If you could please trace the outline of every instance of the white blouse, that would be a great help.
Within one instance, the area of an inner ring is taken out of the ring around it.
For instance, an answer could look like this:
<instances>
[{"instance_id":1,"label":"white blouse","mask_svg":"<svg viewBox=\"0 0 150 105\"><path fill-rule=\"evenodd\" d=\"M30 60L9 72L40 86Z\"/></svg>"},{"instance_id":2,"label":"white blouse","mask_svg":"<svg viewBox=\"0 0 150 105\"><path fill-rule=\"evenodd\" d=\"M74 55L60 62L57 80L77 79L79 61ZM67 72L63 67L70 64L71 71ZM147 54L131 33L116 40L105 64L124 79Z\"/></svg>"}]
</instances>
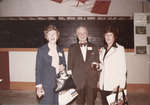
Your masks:
<instances>
[{"instance_id":1,"label":"white blouse","mask_svg":"<svg viewBox=\"0 0 150 105\"><path fill-rule=\"evenodd\" d=\"M57 50L57 45L56 44L52 45L53 44L48 43L49 50L48 55L51 56L52 56L52 61L51 66L52 66L56 68L56 74L59 73L59 56Z\"/></svg>"}]
</instances>

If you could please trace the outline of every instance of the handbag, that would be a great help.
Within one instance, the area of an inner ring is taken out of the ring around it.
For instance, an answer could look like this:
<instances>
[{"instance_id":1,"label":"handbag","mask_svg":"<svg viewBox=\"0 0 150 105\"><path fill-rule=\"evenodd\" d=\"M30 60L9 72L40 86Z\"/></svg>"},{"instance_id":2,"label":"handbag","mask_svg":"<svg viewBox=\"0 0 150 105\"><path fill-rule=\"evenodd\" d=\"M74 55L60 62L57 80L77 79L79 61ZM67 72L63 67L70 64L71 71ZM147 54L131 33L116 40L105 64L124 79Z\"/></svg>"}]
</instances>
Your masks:
<instances>
[{"instance_id":1,"label":"handbag","mask_svg":"<svg viewBox=\"0 0 150 105\"><path fill-rule=\"evenodd\" d=\"M68 90L59 92L59 97L58 95L59 99L58 97L59 101L58 99L59 105L66 105L74 100L78 95L77 91L74 89L70 89Z\"/></svg>"},{"instance_id":2,"label":"handbag","mask_svg":"<svg viewBox=\"0 0 150 105\"><path fill-rule=\"evenodd\" d=\"M63 71L59 72L56 78L56 87L54 88L54 92L59 92L64 90L73 89L71 88L76 89L76 87L72 77L71 71L68 70L67 72L65 71Z\"/></svg>"},{"instance_id":3,"label":"handbag","mask_svg":"<svg viewBox=\"0 0 150 105\"><path fill-rule=\"evenodd\" d=\"M107 97L107 101L109 105L128 105L127 95L127 91L128 90L124 89L120 92L119 91L119 87L118 85L117 90L115 93L113 93L108 96Z\"/></svg>"}]
</instances>

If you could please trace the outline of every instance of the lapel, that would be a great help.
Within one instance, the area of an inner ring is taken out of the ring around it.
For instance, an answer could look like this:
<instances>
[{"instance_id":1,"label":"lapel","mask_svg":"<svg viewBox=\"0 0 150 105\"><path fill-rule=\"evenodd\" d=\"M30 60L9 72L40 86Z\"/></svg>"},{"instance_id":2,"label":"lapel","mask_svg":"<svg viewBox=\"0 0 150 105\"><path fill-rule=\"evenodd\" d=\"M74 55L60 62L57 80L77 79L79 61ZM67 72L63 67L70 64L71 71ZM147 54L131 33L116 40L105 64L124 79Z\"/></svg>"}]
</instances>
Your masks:
<instances>
[{"instance_id":1,"label":"lapel","mask_svg":"<svg viewBox=\"0 0 150 105\"><path fill-rule=\"evenodd\" d=\"M109 55L110 56L114 53L115 53L117 48L111 47L111 48L106 55L104 59L104 62L108 57L109 59ZM106 50L105 49L104 53L105 55ZM102 56L104 57L104 55Z\"/></svg>"},{"instance_id":2,"label":"lapel","mask_svg":"<svg viewBox=\"0 0 150 105\"><path fill-rule=\"evenodd\" d=\"M58 54L59 59L59 63L60 65L63 57L63 55L61 50L58 46L58 44L56 49Z\"/></svg>"},{"instance_id":3,"label":"lapel","mask_svg":"<svg viewBox=\"0 0 150 105\"><path fill-rule=\"evenodd\" d=\"M44 49L44 55L47 62L49 62L50 66L51 65L52 57L48 55L49 50L48 45L49 44L47 44Z\"/></svg>"}]
</instances>

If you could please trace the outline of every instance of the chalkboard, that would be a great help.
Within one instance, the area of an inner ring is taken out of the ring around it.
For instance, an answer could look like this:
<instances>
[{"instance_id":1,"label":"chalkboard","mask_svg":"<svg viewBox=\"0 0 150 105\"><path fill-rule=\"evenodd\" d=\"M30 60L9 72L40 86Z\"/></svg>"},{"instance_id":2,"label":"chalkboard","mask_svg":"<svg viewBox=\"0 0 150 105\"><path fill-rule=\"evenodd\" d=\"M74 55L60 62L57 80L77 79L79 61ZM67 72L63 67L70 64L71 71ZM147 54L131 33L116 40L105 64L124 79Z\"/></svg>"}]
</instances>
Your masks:
<instances>
[{"instance_id":1,"label":"chalkboard","mask_svg":"<svg viewBox=\"0 0 150 105\"><path fill-rule=\"evenodd\" d=\"M104 17L106 18L93 17L95 18L79 17L81 18L76 17L72 18L64 17L58 18L60 17L55 17L48 19L47 17L38 19L34 17L33 19L29 18L19 18L15 17L17 18L6 18L0 19L0 48L37 48L46 43L43 32L44 28L49 24L56 25L56 26L60 32L60 37L58 41L59 45L65 48L68 48L71 44L76 43L77 39L76 38L75 31L78 26L81 25L87 26L88 31L89 35L89 41L95 44L99 47L103 46L104 39L103 38L104 31L104 27L108 25L111 25L117 28L119 33L118 39L117 41L126 48L132 49L134 48L134 44L133 25L133 20L128 18L114 18L116 19L112 18Z\"/></svg>"}]
</instances>

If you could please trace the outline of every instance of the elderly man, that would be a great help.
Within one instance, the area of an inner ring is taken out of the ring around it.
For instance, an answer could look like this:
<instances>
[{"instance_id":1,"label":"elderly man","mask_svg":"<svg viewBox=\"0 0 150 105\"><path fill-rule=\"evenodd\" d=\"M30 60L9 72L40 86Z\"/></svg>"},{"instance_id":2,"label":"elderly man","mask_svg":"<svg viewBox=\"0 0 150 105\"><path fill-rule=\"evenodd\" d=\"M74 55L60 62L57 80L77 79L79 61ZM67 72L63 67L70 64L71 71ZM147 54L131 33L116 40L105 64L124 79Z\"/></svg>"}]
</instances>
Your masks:
<instances>
[{"instance_id":1,"label":"elderly man","mask_svg":"<svg viewBox=\"0 0 150 105\"><path fill-rule=\"evenodd\" d=\"M93 44L89 42L88 41L88 32L87 28L83 26L79 26L76 30L77 40L78 38L78 43L71 45L69 49L68 56L68 69L71 70L72 70L73 79L77 88L77 90L79 94L76 101L77 105L85 105L86 102L86 105L93 105L95 104L95 100L97 95L97 90L98 72L93 70L92 70L91 66L92 62L97 62L99 61L98 57L99 55L97 47Z\"/></svg>"}]
</instances>

